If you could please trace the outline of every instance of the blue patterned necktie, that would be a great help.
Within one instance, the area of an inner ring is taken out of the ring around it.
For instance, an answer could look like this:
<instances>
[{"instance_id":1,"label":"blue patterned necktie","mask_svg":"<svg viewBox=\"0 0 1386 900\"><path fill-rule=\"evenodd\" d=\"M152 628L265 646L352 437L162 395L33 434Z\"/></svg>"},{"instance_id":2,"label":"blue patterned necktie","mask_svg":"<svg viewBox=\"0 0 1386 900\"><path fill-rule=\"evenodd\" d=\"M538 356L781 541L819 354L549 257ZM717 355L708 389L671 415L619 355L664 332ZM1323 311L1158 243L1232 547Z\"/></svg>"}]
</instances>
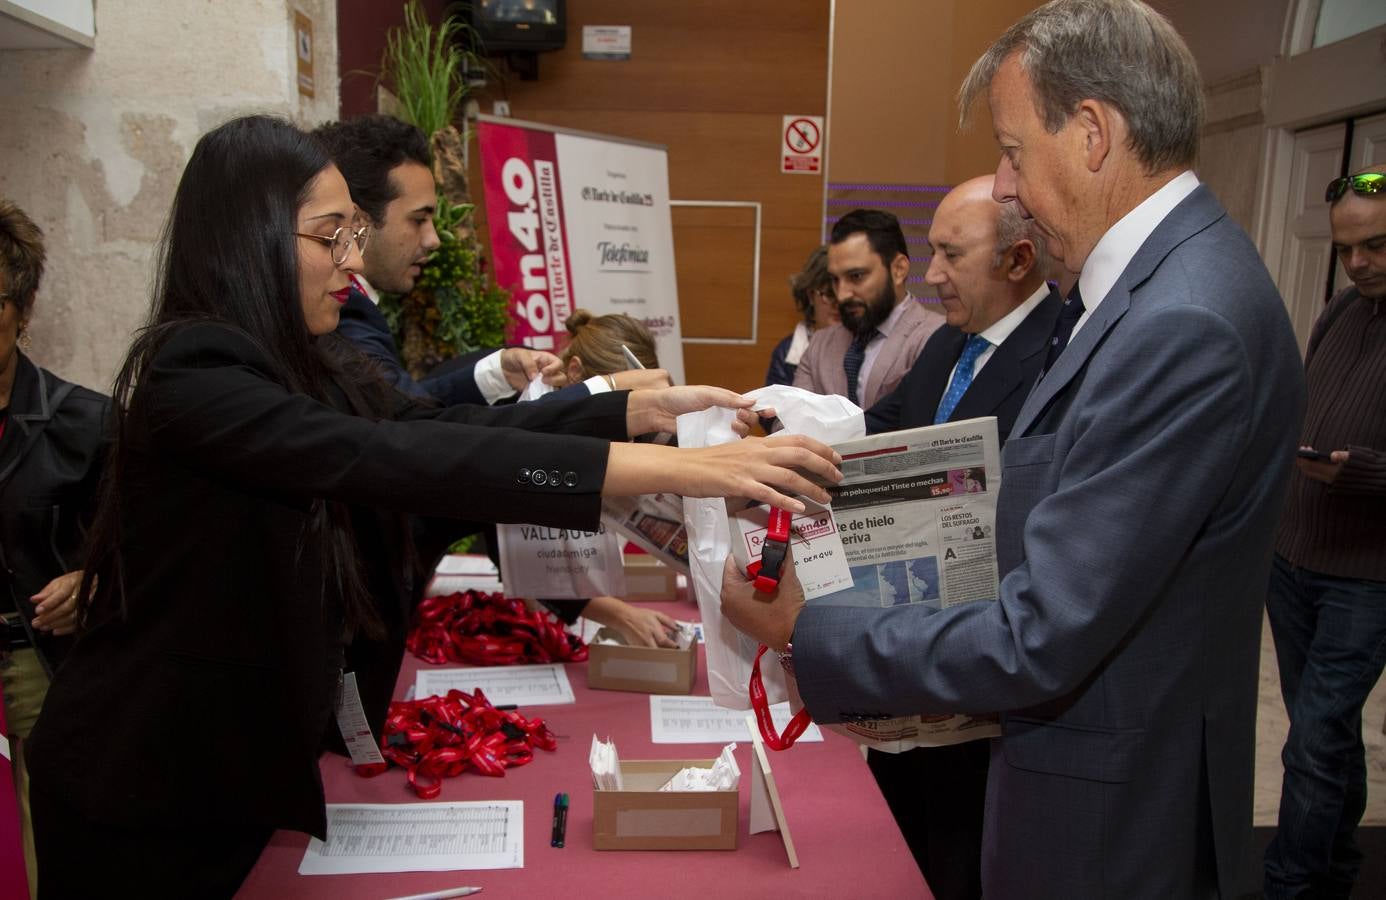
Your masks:
<instances>
[{"instance_id":1,"label":"blue patterned necktie","mask_svg":"<svg viewBox=\"0 0 1386 900\"><path fill-rule=\"evenodd\" d=\"M865 349L877 332L873 328L871 332L857 336L847 350L844 356L843 366L847 381L847 397L853 404L860 405L858 398L858 377L864 361Z\"/></svg>"},{"instance_id":2,"label":"blue patterned necktie","mask_svg":"<svg viewBox=\"0 0 1386 900\"><path fill-rule=\"evenodd\" d=\"M968 337L958 361L949 385L939 405L933 424L942 424L948 420L973 380L975 363L979 356L991 345L987 339L975 334Z\"/></svg>"},{"instance_id":3,"label":"blue patterned necktie","mask_svg":"<svg viewBox=\"0 0 1386 900\"><path fill-rule=\"evenodd\" d=\"M1085 310L1078 284L1075 282L1058 315L1041 377L1050 370L1066 346L1077 322Z\"/></svg>"}]
</instances>

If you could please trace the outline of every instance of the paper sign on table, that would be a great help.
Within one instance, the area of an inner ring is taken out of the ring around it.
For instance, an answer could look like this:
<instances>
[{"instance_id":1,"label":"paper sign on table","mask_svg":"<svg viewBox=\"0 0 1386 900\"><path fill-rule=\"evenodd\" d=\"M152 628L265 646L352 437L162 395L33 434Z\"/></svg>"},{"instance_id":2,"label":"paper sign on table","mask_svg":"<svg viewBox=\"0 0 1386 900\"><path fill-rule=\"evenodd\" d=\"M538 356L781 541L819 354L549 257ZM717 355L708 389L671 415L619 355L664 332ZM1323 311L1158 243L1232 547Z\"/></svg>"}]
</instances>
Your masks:
<instances>
[{"instance_id":1,"label":"paper sign on table","mask_svg":"<svg viewBox=\"0 0 1386 900\"><path fill-rule=\"evenodd\" d=\"M716 706L711 697L652 695L650 699L651 725L651 738L653 743L725 743L745 739L745 710L731 710ZM772 718L777 730L782 732L792 717L788 702L770 706ZM824 739L817 725L810 724L798 742L820 742Z\"/></svg>"},{"instance_id":2,"label":"paper sign on table","mask_svg":"<svg viewBox=\"0 0 1386 900\"><path fill-rule=\"evenodd\" d=\"M420 669L417 674L415 696L420 699L431 696L442 696L452 689L472 692L480 688L492 704L526 706L568 704L576 702L567 674L562 664L436 669Z\"/></svg>"},{"instance_id":3,"label":"paper sign on table","mask_svg":"<svg viewBox=\"0 0 1386 900\"><path fill-rule=\"evenodd\" d=\"M498 569L487 556L472 554L449 554L440 559L425 595L433 596L473 590L485 593L502 592Z\"/></svg>"},{"instance_id":4,"label":"paper sign on table","mask_svg":"<svg viewBox=\"0 0 1386 900\"><path fill-rule=\"evenodd\" d=\"M753 834L776 830L780 831L791 868L799 868L798 858L783 810L778 791L767 754L754 715L746 715L745 722L751 736L753 746L751 763L752 777L749 832Z\"/></svg>"},{"instance_id":5,"label":"paper sign on table","mask_svg":"<svg viewBox=\"0 0 1386 900\"><path fill-rule=\"evenodd\" d=\"M300 875L348 874L392 872L524 868L522 800L412 804L327 804L327 842L312 838L298 870Z\"/></svg>"}]
</instances>

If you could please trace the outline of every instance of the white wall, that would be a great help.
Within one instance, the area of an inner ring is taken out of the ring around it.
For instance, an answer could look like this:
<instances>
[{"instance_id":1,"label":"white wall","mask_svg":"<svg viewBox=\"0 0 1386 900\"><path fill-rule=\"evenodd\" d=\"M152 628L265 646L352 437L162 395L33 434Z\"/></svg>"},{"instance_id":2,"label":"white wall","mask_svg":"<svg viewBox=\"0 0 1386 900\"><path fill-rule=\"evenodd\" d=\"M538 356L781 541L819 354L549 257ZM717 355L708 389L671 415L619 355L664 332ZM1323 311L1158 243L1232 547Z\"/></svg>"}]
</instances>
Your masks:
<instances>
[{"instance_id":1,"label":"white wall","mask_svg":"<svg viewBox=\"0 0 1386 900\"><path fill-rule=\"evenodd\" d=\"M32 358L63 377L106 391L148 306L153 252L184 163L200 133L240 113L265 112L288 116L307 126L335 117L337 108L336 7L334 0L241 0L229 4L196 0L102 0L97 6L94 50L0 51L0 193L22 207L46 231L49 262L31 323ZM314 20L316 97L310 100L297 94L293 23L295 6Z\"/></svg>"}]
</instances>

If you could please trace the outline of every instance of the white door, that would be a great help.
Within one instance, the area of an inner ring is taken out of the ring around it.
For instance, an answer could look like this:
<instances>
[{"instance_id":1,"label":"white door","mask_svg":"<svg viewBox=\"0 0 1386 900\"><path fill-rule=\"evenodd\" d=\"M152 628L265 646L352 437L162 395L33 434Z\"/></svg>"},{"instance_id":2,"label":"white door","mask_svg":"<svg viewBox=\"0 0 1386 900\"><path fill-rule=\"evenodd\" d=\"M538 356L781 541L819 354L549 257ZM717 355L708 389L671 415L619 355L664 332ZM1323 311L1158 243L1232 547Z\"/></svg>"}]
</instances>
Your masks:
<instances>
[{"instance_id":1,"label":"white door","mask_svg":"<svg viewBox=\"0 0 1386 900\"><path fill-rule=\"evenodd\" d=\"M1322 309L1329 284L1330 268L1336 264L1332 248L1327 205L1324 199L1325 188L1341 171L1347 129L1344 122L1296 133L1294 140L1286 218L1285 239L1277 281L1291 318L1303 354L1314 323Z\"/></svg>"}]
</instances>

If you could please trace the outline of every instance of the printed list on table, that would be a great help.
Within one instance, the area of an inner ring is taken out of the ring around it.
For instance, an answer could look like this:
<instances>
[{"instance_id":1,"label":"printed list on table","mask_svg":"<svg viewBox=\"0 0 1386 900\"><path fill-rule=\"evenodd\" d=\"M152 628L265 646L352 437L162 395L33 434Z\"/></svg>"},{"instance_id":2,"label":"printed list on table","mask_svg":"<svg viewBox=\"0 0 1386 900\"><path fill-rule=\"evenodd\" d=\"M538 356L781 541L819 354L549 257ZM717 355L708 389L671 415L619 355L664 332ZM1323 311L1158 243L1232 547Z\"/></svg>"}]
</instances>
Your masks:
<instances>
[{"instance_id":1,"label":"printed list on table","mask_svg":"<svg viewBox=\"0 0 1386 900\"><path fill-rule=\"evenodd\" d=\"M719 743L745 741L749 738L745 722L746 710L725 709L714 704L711 697L662 695L650 695L651 739L653 743ZM771 716L777 730L782 733L792 716L788 701L770 706ZM821 742L824 737L816 724L810 724L798 742Z\"/></svg>"},{"instance_id":2,"label":"printed list on table","mask_svg":"<svg viewBox=\"0 0 1386 900\"><path fill-rule=\"evenodd\" d=\"M327 841L312 838L298 872L305 875L523 868L523 804L522 800L412 804L327 804Z\"/></svg>"},{"instance_id":3,"label":"printed list on table","mask_svg":"<svg viewBox=\"0 0 1386 900\"><path fill-rule=\"evenodd\" d=\"M496 705L512 704L521 706L570 704L576 702L566 671L561 664L434 669L422 668L417 672L415 697L444 696L450 688L470 692L480 688L488 700Z\"/></svg>"}]
</instances>

